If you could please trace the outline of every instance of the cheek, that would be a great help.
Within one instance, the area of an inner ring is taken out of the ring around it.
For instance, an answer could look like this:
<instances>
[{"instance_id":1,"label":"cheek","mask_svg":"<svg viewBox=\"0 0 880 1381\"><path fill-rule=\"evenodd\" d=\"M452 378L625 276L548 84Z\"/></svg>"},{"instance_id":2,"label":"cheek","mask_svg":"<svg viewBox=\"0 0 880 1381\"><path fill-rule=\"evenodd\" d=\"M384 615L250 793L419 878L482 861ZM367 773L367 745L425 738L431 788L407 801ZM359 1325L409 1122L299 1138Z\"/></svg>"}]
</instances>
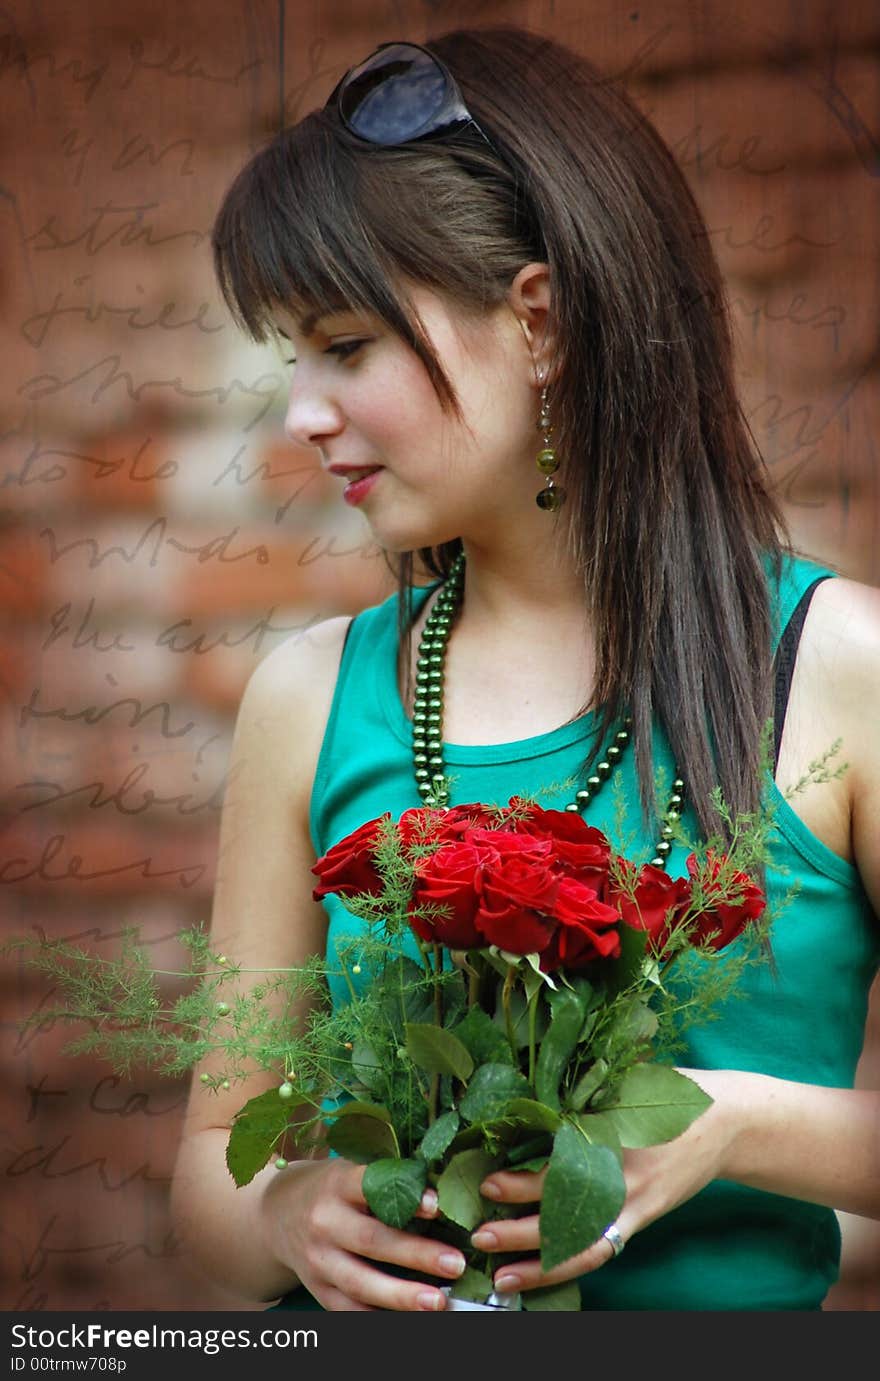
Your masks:
<instances>
[{"instance_id":1,"label":"cheek","mask_svg":"<svg viewBox=\"0 0 880 1381\"><path fill-rule=\"evenodd\" d=\"M380 443L400 446L413 455L428 449L436 453L453 456L457 450L451 439L457 423L443 412L429 380L418 377L405 377L401 375L391 380L364 381L365 386L353 400L351 414Z\"/></svg>"}]
</instances>

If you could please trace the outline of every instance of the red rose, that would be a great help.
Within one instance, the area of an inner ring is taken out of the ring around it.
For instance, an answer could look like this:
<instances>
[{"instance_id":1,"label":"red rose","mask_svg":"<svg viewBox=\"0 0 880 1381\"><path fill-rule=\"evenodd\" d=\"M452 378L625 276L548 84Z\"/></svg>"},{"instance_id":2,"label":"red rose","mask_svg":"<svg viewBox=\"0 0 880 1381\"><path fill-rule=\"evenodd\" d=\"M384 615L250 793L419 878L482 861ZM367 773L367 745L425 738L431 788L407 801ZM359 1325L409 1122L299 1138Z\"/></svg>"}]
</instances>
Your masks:
<instances>
[{"instance_id":1,"label":"red rose","mask_svg":"<svg viewBox=\"0 0 880 1381\"><path fill-rule=\"evenodd\" d=\"M410 924L415 933L427 941L441 943L452 949L483 948L484 940L473 924L478 902L476 879L480 864L479 852L470 844L451 843L417 863L415 887L410 905ZM447 914L429 919L412 914L414 908L427 904L442 905L447 908Z\"/></svg>"},{"instance_id":2,"label":"red rose","mask_svg":"<svg viewBox=\"0 0 880 1381\"><path fill-rule=\"evenodd\" d=\"M518 829L525 833L551 839L556 857L568 874L599 890L607 875L611 850L607 837L599 830L587 824L579 814L567 811L545 810L538 806L531 806L527 815L518 823ZM511 805L519 799L513 797Z\"/></svg>"},{"instance_id":3,"label":"red rose","mask_svg":"<svg viewBox=\"0 0 880 1381\"><path fill-rule=\"evenodd\" d=\"M381 817L367 822L337 843L313 865L311 870L322 880L312 893L315 901L328 894L344 895L362 893L379 896L384 887L374 862L374 852L381 823L390 819L390 813Z\"/></svg>"},{"instance_id":4,"label":"red rose","mask_svg":"<svg viewBox=\"0 0 880 1381\"><path fill-rule=\"evenodd\" d=\"M708 850L706 861L708 876L704 873L701 879L706 907L696 918L690 936L692 944L719 951L740 935L748 924L758 919L765 909L766 899L763 891L748 875L740 871L734 871L719 882L727 858L719 858ZM688 872L693 879L699 875L700 869L695 855L691 854L687 861ZM740 895L737 901L713 900L722 892L728 895L735 890Z\"/></svg>"},{"instance_id":5,"label":"red rose","mask_svg":"<svg viewBox=\"0 0 880 1381\"><path fill-rule=\"evenodd\" d=\"M548 872L553 862L553 848L551 839L518 833L509 827L494 829L479 827L468 827L463 834L463 839L478 849L485 864L490 864L506 857L518 857L531 859Z\"/></svg>"},{"instance_id":6,"label":"red rose","mask_svg":"<svg viewBox=\"0 0 880 1381\"><path fill-rule=\"evenodd\" d=\"M476 925L487 943L517 954L539 953L550 940L555 924L549 917L558 891L559 881L550 870L545 856L509 849L504 855L482 856L482 868L478 878L479 906L476 916Z\"/></svg>"},{"instance_id":7,"label":"red rose","mask_svg":"<svg viewBox=\"0 0 880 1381\"><path fill-rule=\"evenodd\" d=\"M486 807L479 803L473 803L452 807L446 810L424 806L411 808L403 812L398 823L399 836L406 849L439 841L444 844L460 838L470 828L490 825L496 816Z\"/></svg>"},{"instance_id":8,"label":"red rose","mask_svg":"<svg viewBox=\"0 0 880 1381\"><path fill-rule=\"evenodd\" d=\"M557 924L548 945L541 954L540 967L546 972L552 972L560 968L578 969L601 957L616 958L620 952L620 940L618 930L619 916L616 908L599 901L594 890L577 880L565 877L560 880L552 914Z\"/></svg>"},{"instance_id":9,"label":"red rose","mask_svg":"<svg viewBox=\"0 0 880 1381\"><path fill-rule=\"evenodd\" d=\"M647 932L650 946L658 954L662 952L674 928L681 918L691 899L691 885L688 879L672 879L660 868L647 864L638 869L633 894L616 888L609 890L609 897L619 909L622 920L631 928ZM627 865L631 875L632 866Z\"/></svg>"}]
</instances>

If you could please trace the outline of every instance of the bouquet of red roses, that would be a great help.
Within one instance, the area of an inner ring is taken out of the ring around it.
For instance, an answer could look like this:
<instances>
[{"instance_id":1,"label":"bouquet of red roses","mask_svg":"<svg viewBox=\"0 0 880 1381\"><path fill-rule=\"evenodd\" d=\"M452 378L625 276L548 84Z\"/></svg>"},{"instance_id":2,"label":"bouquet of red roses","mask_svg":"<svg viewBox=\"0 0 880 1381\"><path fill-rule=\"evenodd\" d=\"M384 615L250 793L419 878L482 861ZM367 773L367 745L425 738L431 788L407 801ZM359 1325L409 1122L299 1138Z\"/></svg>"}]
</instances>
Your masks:
<instances>
[{"instance_id":1,"label":"bouquet of red roses","mask_svg":"<svg viewBox=\"0 0 880 1381\"><path fill-rule=\"evenodd\" d=\"M372 1212L385 1223L454 1243L470 1264L452 1289L459 1301L486 1299L492 1290L489 1260L469 1242L474 1226L508 1210L482 1199L478 1187L493 1169L546 1169L540 1214L541 1261L547 1271L582 1251L615 1221L624 1200L623 1151L676 1138L709 1104L708 1096L671 1064L683 1027L713 1017L760 946L765 898L747 870L765 859L769 817L728 821L730 846L717 841L689 857L684 879L627 859L581 817L514 797L505 808L473 804L446 810L422 807L368 821L315 862L315 899L332 894L362 922L324 956L241 985L235 957L213 954L201 926L179 935L193 957L188 972L154 971L136 931L125 930L119 958L97 958L66 942L19 938L5 944L54 979L55 1005L40 1005L24 1026L64 1019L87 1027L64 1051L105 1057L123 1077L142 1064L176 1076L211 1056L218 1072L199 1076L208 1088L248 1079L254 1067L277 1073L277 1086L245 1103L233 1120L226 1163L237 1184L244 1185L274 1156L283 1168L288 1145L304 1150L318 1143L364 1166L363 1190ZM576 1282L526 1294L528 1309L580 1309ZM440 1213L430 1220L414 1216L428 1184L437 1190ZM170 1001L160 979L197 979L193 988ZM342 983L349 1000L326 1004L327 981ZM311 1014L301 1030L289 1013L305 996Z\"/></svg>"},{"instance_id":2,"label":"bouquet of red roses","mask_svg":"<svg viewBox=\"0 0 880 1381\"><path fill-rule=\"evenodd\" d=\"M491 1293L488 1262L469 1242L473 1227L505 1209L481 1199L478 1185L494 1169L547 1169L540 1215L541 1263L547 1271L585 1249L614 1221L625 1199L622 1151L676 1138L712 1101L668 1062L682 1014L704 1016L730 990L743 960L718 964L719 952L748 929L755 934L766 905L762 890L729 856L713 850L688 859L688 876L674 880L654 865L637 866L613 851L606 836L576 816L514 797L505 809L472 804L445 810L423 807L369 821L315 862L315 899L334 894L364 922L362 934L337 954L352 999L312 1028L327 1059L294 1058L280 1092L261 1095L243 1108L231 1133L227 1163L240 1184L254 1175L290 1127L292 1110L337 1153L366 1165L363 1190L371 1210L387 1224L439 1236L462 1250L470 1266L452 1290L459 1298L479 1300ZM528 1308L578 1309L576 1284L529 1293ZM428 1223L414 1216L428 1184L438 1191L439 1215Z\"/></svg>"}]
</instances>

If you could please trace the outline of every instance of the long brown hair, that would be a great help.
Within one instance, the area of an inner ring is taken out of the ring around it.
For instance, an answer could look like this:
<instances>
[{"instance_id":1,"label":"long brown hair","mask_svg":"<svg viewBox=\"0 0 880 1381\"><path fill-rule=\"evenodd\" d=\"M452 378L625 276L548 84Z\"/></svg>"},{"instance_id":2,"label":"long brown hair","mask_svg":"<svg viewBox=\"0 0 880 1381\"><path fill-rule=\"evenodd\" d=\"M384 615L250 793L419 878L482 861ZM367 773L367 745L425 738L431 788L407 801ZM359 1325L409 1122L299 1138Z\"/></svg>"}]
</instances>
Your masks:
<instances>
[{"instance_id":1,"label":"long brown hair","mask_svg":"<svg viewBox=\"0 0 880 1381\"><path fill-rule=\"evenodd\" d=\"M478 312L500 305L518 269L534 259L549 263L554 364L551 405L567 503L555 520L581 572L596 635L596 729L585 771L621 713L631 714L641 799L646 818L656 809L650 726L658 719L686 779L687 795L704 833L720 827L710 794L717 784L733 812L756 809L760 795L759 741L771 710L771 633L765 561L778 573L785 529L735 392L730 331L723 284L698 207L670 151L623 91L582 57L542 35L511 27L452 32L428 44L448 65L489 143L472 132L393 149L364 144L347 133L332 111L317 111L279 135L246 166L229 189L216 219L213 241L217 278L235 318L257 340L270 338L272 308L356 308L376 313L423 361L444 409L459 415L454 391L397 285L404 276L442 293L464 310ZM399 584L399 644L409 692L414 573L444 577L462 544L457 542L388 557Z\"/></svg>"}]
</instances>

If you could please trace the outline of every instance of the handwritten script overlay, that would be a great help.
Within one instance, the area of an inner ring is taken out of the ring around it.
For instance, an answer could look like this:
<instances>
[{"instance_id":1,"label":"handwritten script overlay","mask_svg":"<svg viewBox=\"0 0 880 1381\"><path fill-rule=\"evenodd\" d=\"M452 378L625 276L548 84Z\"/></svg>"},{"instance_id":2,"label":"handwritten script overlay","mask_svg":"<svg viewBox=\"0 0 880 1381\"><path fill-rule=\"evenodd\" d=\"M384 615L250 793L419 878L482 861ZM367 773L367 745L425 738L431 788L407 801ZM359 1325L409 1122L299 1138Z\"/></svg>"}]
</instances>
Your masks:
<instances>
[{"instance_id":1,"label":"handwritten script overlay","mask_svg":"<svg viewBox=\"0 0 880 1381\"><path fill-rule=\"evenodd\" d=\"M50 13L15 5L0 16L0 67L8 161L3 180L5 389L0 437L3 821L0 884L4 932L60 937L113 957L124 925L137 924L157 969L180 967L179 929L209 917L235 707L252 668L283 639L305 637L318 621L384 599L391 579L361 517L344 508L311 454L283 440L287 368L273 348L248 345L232 324L213 280L209 236L216 205L237 170L266 137L322 102L342 71L375 43L396 35L420 41L464 22L454 0L395 0L353 27L347 7L236 0L179 9L100 2ZM801 545L858 578L877 582L876 382L871 378L879 286L864 267L875 260L880 153L871 121L879 64L853 13L794 18L781 0L762 6L758 24L718 3L620 7L563 0L525 8L487 0L465 16L476 23L523 22L580 48L631 91L668 140L694 189L727 278L745 409ZM9 1311L262 1308L233 1298L192 1271L167 1207L188 1082L144 1074L127 1081L61 1050L74 1031L47 1019L22 1033L18 1019L52 1007L51 986L12 962L3 969L2 1307Z\"/></svg>"}]
</instances>

